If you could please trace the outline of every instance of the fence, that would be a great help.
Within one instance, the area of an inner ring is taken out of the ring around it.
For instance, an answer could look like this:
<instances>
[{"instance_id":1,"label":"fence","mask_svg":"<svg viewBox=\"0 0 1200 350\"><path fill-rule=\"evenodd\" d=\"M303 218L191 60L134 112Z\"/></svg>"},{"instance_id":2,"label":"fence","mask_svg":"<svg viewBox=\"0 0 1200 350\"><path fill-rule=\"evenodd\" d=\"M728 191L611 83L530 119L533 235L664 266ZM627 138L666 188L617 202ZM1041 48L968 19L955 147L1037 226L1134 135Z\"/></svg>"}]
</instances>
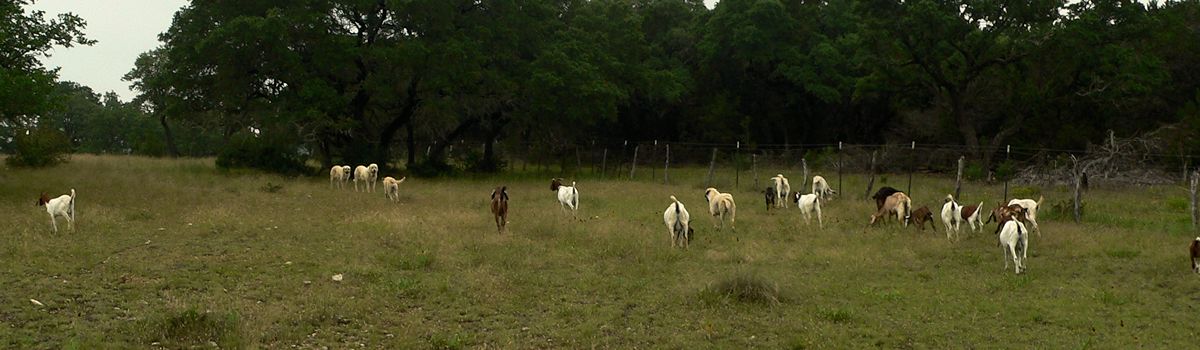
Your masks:
<instances>
[{"instance_id":1,"label":"fence","mask_svg":"<svg viewBox=\"0 0 1200 350\"><path fill-rule=\"evenodd\" d=\"M1196 189L1200 172L1194 171L1195 157L1187 154L1167 154L1150 148L1138 149L1122 146L1124 141L1113 138L1106 143L1083 150L1071 150L1007 146L988 160L981 156L982 152L959 145L909 143L905 144L804 144L800 145L728 144L647 141L589 142L585 144L544 146L518 142L497 145L498 152L510 162L508 169L515 172L548 174L552 176L681 184L684 176L694 180L698 174L704 186L719 186L756 191L766 186L766 179L780 172L802 180L798 188L808 188L812 175L822 175L843 197L860 198L868 196L876 187L876 180L898 175L902 180L889 182L912 194L914 173L948 176L956 180L954 192L959 199L965 181L985 181L1005 184L1000 201L1010 197L1010 185L1063 185L1072 191L1071 205L1075 222L1082 221L1083 195L1091 186L1136 186L1177 184L1191 194L1193 225L1200 223ZM856 184L865 187L849 188L852 175Z\"/></svg>"}]
</instances>

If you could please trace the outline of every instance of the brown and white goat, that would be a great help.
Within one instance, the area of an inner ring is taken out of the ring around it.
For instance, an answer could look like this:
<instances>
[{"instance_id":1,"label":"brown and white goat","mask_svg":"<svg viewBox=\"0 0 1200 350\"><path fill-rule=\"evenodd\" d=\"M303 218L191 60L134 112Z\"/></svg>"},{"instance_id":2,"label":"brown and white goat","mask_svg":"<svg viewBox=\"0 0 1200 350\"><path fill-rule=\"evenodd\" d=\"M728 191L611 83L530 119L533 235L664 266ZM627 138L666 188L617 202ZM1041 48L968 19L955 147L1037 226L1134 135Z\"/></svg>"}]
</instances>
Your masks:
<instances>
[{"instance_id":1,"label":"brown and white goat","mask_svg":"<svg viewBox=\"0 0 1200 350\"><path fill-rule=\"evenodd\" d=\"M494 217L497 227L499 233L503 233L506 227L508 212L508 196L506 186L502 186L493 190L491 197L491 211Z\"/></svg>"},{"instance_id":2,"label":"brown and white goat","mask_svg":"<svg viewBox=\"0 0 1200 350\"><path fill-rule=\"evenodd\" d=\"M1192 268L1194 272L1200 274L1200 264L1197 259L1200 258L1200 237L1198 237L1192 241L1189 247L1190 255L1192 264Z\"/></svg>"},{"instance_id":3,"label":"brown and white goat","mask_svg":"<svg viewBox=\"0 0 1200 350\"><path fill-rule=\"evenodd\" d=\"M1025 208L1019 205L1014 204L1012 205L1000 205L993 209L986 223L990 223L995 220L998 224L994 234L999 234L1005 223L1009 221L1019 221L1023 223L1028 223Z\"/></svg>"},{"instance_id":4,"label":"brown and white goat","mask_svg":"<svg viewBox=\"0 0 1200 350\"><path fill-rule=\"evenodd\" d=\"M902 192L897 192L887 197L877 212L871 215L870 225L874 225L881 217L889 216L894 213L903 226L907 227L910 217L910 212L912 204L911 198Z\"/></svg>"},{"instance_id":5,"label":"brown and white goat","mask_svg":"<svg viewBox=\"0 0 1200 350\"><path fill-rule=\"evenodd\" d=\"M925 206L922 206L912 212L911 217L912 222L922 231L924 230L924 224L927 220L932 228L936 233L936 227L934 218L931 211Z\"/></svg>"}]
</instances>

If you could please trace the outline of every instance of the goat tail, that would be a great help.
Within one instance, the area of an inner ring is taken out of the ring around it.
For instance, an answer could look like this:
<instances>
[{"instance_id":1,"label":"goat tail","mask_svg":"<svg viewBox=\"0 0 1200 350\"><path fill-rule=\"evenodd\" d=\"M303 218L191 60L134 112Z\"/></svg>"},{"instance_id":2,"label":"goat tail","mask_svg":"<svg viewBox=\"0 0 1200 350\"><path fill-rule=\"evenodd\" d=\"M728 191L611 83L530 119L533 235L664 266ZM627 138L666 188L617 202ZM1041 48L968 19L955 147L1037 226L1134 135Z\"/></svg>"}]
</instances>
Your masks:
<instances>
[{"instance_id":1,"label":"goat tail","mask_svg":"<svg viewBox=\"0 0 1200 350\"><path fill-rule=\"evenodd\" d=\"M578 192L575 186L575 182L573 182L572 185L572 192L573 194L572 199L572 203L576 210L579 208L579 199Z\"/></svg>"}]
</instances>

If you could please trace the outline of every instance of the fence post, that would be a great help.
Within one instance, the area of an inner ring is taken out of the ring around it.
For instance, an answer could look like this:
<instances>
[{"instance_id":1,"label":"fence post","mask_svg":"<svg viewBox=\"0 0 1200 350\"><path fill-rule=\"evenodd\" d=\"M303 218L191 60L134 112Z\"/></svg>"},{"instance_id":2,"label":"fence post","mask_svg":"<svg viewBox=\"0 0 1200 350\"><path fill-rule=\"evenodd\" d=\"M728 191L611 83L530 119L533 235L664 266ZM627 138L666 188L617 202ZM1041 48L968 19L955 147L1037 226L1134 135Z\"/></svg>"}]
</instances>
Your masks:
<instances>
[{"instance_id":1,"label":"fence post","mask_svg":"<svg viewBox=\"0 0 1200 350\"><path fill-rule=\"evenodd\" d=\"M735 172L735 189L740 185L740 168L738 158L739 153L740 155L740 141L737 141L733 158L734 162Z\"/></svg>"},{"instance_id":2,"label":"fence post","mask_svg":"<svg viewBox=\"0 0 1200 350\"><path fill-rule=\"evenodd\" d=\"M665 147L665 154L664 177L664 184L669 184L669 175L670 153L670 148L668 143Z\"/></svg>"},{"instance_id":3,"label":"fence post","mask_svg":"<svg viewBox=\"0 0 1200 350\"><path fill-rule=\"evenodd\" d=\"M659 151L659 149L658 140L654 140L654 150L651 156L652 157L648 159L648 164L652 164L653 160L653 155L657 155ZM651 179L655 178L656 176L656 170L657 169L652 166L651 165L652 174Z\"/></svg>"},{"instance_id":4,"label":"fence post","mask_svg":"<svg viewBox=\"0 0 1200 350\"><path fill-rule=\"evenodd\" d=\"M602 179L606 177L606 171L607 149L606 147L603 151L602 157L601 172L601 177Z\"/></svg>"},{"instance_id":5,"label":"fence post","mask_svg":"<svg viewBox=\"0 0 1200 350\"><path fill-rule=\"evenodd\" d=\"M1191 212L1193 227L1194 229L1200 226L1200 207L1198 207L1198 201L1200 201L1200 196L1198 196L1198 185L1200 185L1200 171L1196 171L1192 173L1190 185L1191 201Z\"/></svg>"},{"instance_id":6,"label":"fence post","mask_svg":"<svg viewBox=\"0 0 1200 350\"><path fill-rule=\"evenodd\" d=\"M842 185L843 162L842 155L843 143L839 140L838 147L838 183L839 185L837 189L839 193L843 193L844 189Z\"/></svg>"},{"instance_id":7,"label":"fence post","mask_svg":"<svg viewBox=\"0 0 1200 350\"><path fill-rule=\"evenodd\" d=\"M961 182L963 174L964 167L965 161L965 156L960 156L958 163L955 191L954 197L957 199L960 198L961 186Z\"/></svg>"},{"instance_id":8,"label":"fence post","mask_svg":"<svg viewBox=\"0 0 1200 350\"><path fill-rule=\"evenodd\" d=\"M754 189L757 190L759 186L758 181L759 181L758 176L756 165L756 158L757 154L752 154L752 175L754 179Z\"/></svg>"},{"instance_id":9,"label":"fence post","mask_svg":"<svg viewBox=\"0 0 1200 350\"><path fill-rule=\"evenodd\" d=\"M581 158L578 145L577 147L576 145L575 153L577 162L577 164L576 168L574 172L576 174L575 177L579 177L579 175L582 171L582 165Z\"/></svg>"},{"instance_id":10,"label":"fence post","mask_svg":"<svg viewBox=\"0 0 1200 350\"><path fill-rule=\"evenodd\" d=\"M1086 176L1086 172L1082 172L1075 175L1074 194L1074 219L1077 224L1081 222L1081 191L1082 179Z\"/></svg>"},{"instance_id":11,"label":"fence post","mask_svg":"<svg viewBox=\"0 0 1200 350\"><path fill-rule=\"evenodd\" d=\"M912 188L912 183L913 173L915 169L915 160L916 156L915 147L915 141L913 141L910 148L912 158L910 160L910 166L908 180L908 193L911 198L913 193Z\"/></svg>"},{"instance_id":12,"label":"fence post","mask_svg":"<svg viewBox=\"0 0 1200 350\"><path fill-rule=\"evenodd\" d=\"M801 190L797 193L803 193L803 189L806 188L807 182L808 176L809 178L809 173L806 160L805 158L802 158L801 165L802 163L802 182L800 188Z\"/></svg>"},{"instance_id":13,"label":"fence post","mask_svg":"<svg viewBox=\"0 0 1200 350\"><path fill-rule=\"evenodd\" d=\"M629 180L633 181L635 175L637 158L638 158L638 152L640 148L640 145L635 145L635 147L631 164L631 169L629 177Z\"/></svg>"},{"instance_id":14,"label":"fence post","mask_svg":"<svg viewBox=\"0 0 1200 350\"><path fill-rule=\"evenodd\" d=\"M870 198L871 192L875 178L876 164L876 157L878 152L877 150L872 152L872 154L868 176L869 176L869 181L867 185L866 192L864 196L864 200Z\"/></svg>"},{"instance_id":15,"label":"fence post","mask_svg":"<svg viewBox=\"0 0 1200 350\"><path fill-rule=\"evenodd\" d=\"M712 155L710 163L710 166L707 177L707 183L708 187L712 187L712 183L714 174L715 166L715 162L717 153L717 149L713 147L712 151Z\"/></svg>"}]
</instances>

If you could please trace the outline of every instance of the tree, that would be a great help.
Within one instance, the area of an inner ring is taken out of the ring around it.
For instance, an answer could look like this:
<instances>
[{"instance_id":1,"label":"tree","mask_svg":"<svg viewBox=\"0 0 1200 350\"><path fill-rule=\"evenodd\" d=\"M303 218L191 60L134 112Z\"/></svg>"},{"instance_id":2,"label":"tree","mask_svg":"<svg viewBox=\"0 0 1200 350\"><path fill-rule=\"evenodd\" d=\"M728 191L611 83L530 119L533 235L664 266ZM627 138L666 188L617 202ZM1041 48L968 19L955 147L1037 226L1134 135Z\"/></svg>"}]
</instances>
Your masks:
<instances>
[{"instance_id":1,"label":"tree","mask_svg":"<svg viewBox=\"0 0 1200 350\"><path fill-rule=\"evenodd\" d=\"M57 72L44 67L38 58L48 55L48 51L54 46L71 47L75 45L90 45L96 42L86 38L83 32L86 23L79 17L70 13L60 14L56 19L47 19L43 11L27 11L23 8L31 4L32 0L8 0L0 3L0 124L10 127L27 126L36 117L45 113L53 107L49 98L52 94Z\"/></svg>"}]
</instances>

